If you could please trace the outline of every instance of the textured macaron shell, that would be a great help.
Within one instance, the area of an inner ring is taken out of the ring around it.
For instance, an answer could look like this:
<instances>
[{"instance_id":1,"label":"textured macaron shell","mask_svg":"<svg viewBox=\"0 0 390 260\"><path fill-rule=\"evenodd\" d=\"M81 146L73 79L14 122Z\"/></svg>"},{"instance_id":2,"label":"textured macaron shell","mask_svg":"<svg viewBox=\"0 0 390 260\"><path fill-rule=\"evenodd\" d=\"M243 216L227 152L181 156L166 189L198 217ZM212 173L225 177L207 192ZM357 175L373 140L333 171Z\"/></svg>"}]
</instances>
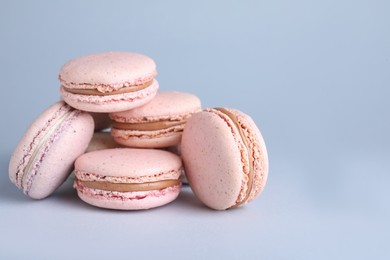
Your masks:
<instances>
[{"instance_id":1,"label":"textured macaron shell","mask_svg":"<svg viewBox=\"0 0 390 260\"><path fill-rule=\"evenodd\" d=\"M94 125L92 117L87 113L80 111L71 108L63 102L58 102L53 105L42 113L30 126L25 133L16 147L9 164L9 176L12 182L27 195L35 199L41 199L48 196L58 188L69 175L73 167L73 164L76 158L85 151L93 133Z\"/></svg>"},{"instance_id":2,"label":"textured macaron shell","mask_svg":"<svg viewBox=\"0 0 390 260\"><path fill-rule=\"evenodd\" d=\"M135 109L116 113L110 113L110 117L114 121L122 123L145 123L165 121L169 121L173 122L178 121L185 121L193 114L200 111L201 107L201 103L198 97L189 93L170 91L163 92L159 92L152 101ZM163 129L153 130L147 131L118 129L113 127L111 132L117 142L127 146L133 147L156 148L172 146L177 144L181 141L181 136L185 123Z\"/></svg>"},{"instance_id":3,"label":"textured macaron shell","mask_svg":"<svg viewBox=\"0 0 390 260\"><path fill-rule=\"evenodd\" d=\"M89 173L88 180L97 180L104 179L109 181L111 179L119 181L119 178L123 177L120 182L141 183L147 181L154 181L179 178L181 172L182 164L180 157L172 153L166 151L150 149L116 148L118 149L108 149L95 151L81 155L75 162L75 168L76 176L82 176L77 174L77 171Z\"/></svg>"},{"instance_id":4,"label":"textured macaron shell","mask_svg":"<svg viewBox=\"0 0 390 260\"><path fill-rule=\"evenodd\" d=\"M169 187L165 189L156 191L132 192L115 192L98 190L88 189L84 188L83 192L78 191L78 196L85 202L89 204L97 207L121 210L140 210L153 208L161 206L170 203L178 197L181 187L180 185L176 185L178 186Z\"/></svg>"},{"instance_id":5,"label":"textured macaron shell","mask_svg":"<svg viewBox=\"0 0 390 260\"><path fill-rule=\"evenodd\" d=\"M236 115L247 137L253 140L249 143L252 147L253 154L251 155L253 159L254 183L253 182L254 187L246 202L249 202L256 198L263 190L266 184L268 178L269 166L268 154L265 142L263 137L259 129L251 117L241 111L234 109L229 110Z\"/></svg>"},{"instance_id":6,"label":"textured macaron shell","mask_svg":"<svg viewBox=\"0 0 390 260\"><path fill-rule=\"evenodd\" d=\"M258 147L263 146L260 150L256 148L256 152L248 150L241 139L239 132L234 126L233 122L227 117L220 112L215 110L206 110L195 115L189 119L184 130L181 146L182 157L184 162L186 174L190 185L195 194L204 204L213 209L222 210L236 206L239 199L246 199L245 203L256 197L264 186L268 170L268 160L264 143L260 133L251 119L247 116L234 110L228 110L237 116L247 128L254 128L249 130L250 136L251 147ZM250 163L249 156L254 156L254 165L264 165L262 169L254 167L255 176L254 179L254 186L250 196L246 197L248 182L248 175L250 168Z\"/></svg>"},{"instance_id":7,"label":"textured macaron shell","mask_svg":"<svg viewBox=\"0 0 390 260\"><path fill-rule=\"evenodd\" d=\"M97 89L104 91L117 90L125 86L138 85L150 81L157 75L155 62L150 58L141 54L124 52L107 52L105 53L101 53L89 55L73 59L63 65L60 71L59 76L62 85L68 88L87 89Z\"/></svg>"},{"instance_id":8,"label":"textured macaron shell","mask_svg":"<svg viewBox=\"0 0 390 260\"><path fill-rule=\"evenodd\" d=\"M200 111L201 107L201 103L198 97L192 94L183 92L169 91L162 91L157 93L154 99L150 102L146 104L135 109L130 110L116 113L111 113L110 116L114 121L121 122L135 123L142 122L148 122L164 120L179 120L186 117L190 114Z\"/></svg>"},{"instance_id":9,"label":"textured macaron shell","mask_svg":"<svg viewBox=\"0 0 390 260\"><path fill-rule=\"evenodd\" d=\"M176 144L180 142L184 125L182 126L178 126L167 129L151 131L134 131L124 130L112 128L111 133L115 141L120 144L124 146L132 147L145 148L158 148L171 146Z\"/></svg>"},{"instance_id":10,"label":"textured macaron shell","mask_svg":"<svg viewBox=\"0 0 390 260\"><path fill-rule=\"evenodd\" d=\"M118 148L95 151L84 154L77 159L75 163L75 173L76 179L75 184L79 197L84 201L92 205L105 208L128 210L147 209L163 205L168 203L175 199L178 195L180 190L180 184L159 190L122 192L118 191L109 191L86 187L78 184L78 181L107 182L112 183L142 183L155 182L165 180L178 180L182 171L182 163L180 157L167 151L147 149Z\"/></svg>"},{"instance_id":11,"label":"textured macaron shell","mask_svg":"<svg viewBox=\"0 0 390 260\"><path fill-rule=\"evenodd\" d=\"M73 107L78 109L91 112L106 113L114 112L123 111L135 108L143 105L151 101L155 96L159 87L157 80L153 80L153 83L148 87L138 91L119 94L102 96L92 95L85 95L75 94L68 92L62 87L60 88L60 92L63 99L67 103Z\"/></svg>"}]
</instances>

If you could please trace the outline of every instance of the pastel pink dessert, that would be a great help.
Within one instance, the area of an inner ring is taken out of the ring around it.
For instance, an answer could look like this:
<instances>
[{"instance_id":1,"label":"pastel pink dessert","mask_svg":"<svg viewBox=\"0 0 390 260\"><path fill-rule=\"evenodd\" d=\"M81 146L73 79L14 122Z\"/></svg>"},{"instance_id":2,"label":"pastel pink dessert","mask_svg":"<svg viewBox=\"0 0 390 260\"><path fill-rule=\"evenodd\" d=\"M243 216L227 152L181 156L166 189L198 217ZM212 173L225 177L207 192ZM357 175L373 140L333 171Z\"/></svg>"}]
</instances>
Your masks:
<instances>
[{"instance_id":1,"label":"pastel pink dessert","mask_svg":"<svg viewBox=\"0 0 390 260\"><path fill-rule=\"evenodd\" d=\"M60 93L66 103L78 109L93 112L115 112L127 110L143 105L153 99L158 89L158 83L154 78L157 74L155 62L150 58L141 54L122 52L109 52L85 56L71 60L62 66L59 75L59 79L61 83Z\"/></svg>"},{"instance_id":2,"label":"pastel pink dessert","mask_svg":"<svg viewBox=\"0 0 390 260\"><path fill-rule=\"evenodd\" d=\"M266 147L262 135L253 121L249 116L235 109L217 108L213 109L207 109L195 115L189 119L184 129L181 146L181 151L187 177L191 188L198 199L212 209L223 210L242 206L256 198L264 188L268 174L268 157Z\"/></svg>"},{"instance_id":3,"label":"pastel pink dessert","mask_svg":"<svg viewBox=\"0 0 390 260\"><path fill-rule=\"evenodd\" d=\"M118 148L90 152L82 155L75 161L75 179L74 186L77 190L79 197L85 202L94 206L105 208L123 210L136 210L152 208L164 205L176 199L180 191L181 185L179 178L182 171L182 165L180 157L172 153L160 150L145 149Z\"/></svg>"},{"instance_id":4,"label":"pastel pink dessert","mask_svg":"<svg viewBox=\"0 0 390 260\"><path fill-rule=\"evenodd\" d=\"M72 108L63 102L57 102L42 113L30 126L16 147L9 164L9 176L12 182L29 197L36 199L43 199L51 194L62 184L72 171L75 159L85 151L92 136L94 129L94 123L92 117L87 113Z\"/></svg>"},{"instance_id":5,"label":"pastel pink dessert","mask_svg":"<svg viewBox=\"0 0 390 260\"><path fill-rule=\"evenodd\" d=\"M152 101L142 106L135 109L116 113L109 113L113 123L111 133L117 143L130 147L157 148L172 146L176 145L180 142L183 129L188 118L201 110L201 104L199 99L194 95L187 93L171 91L159 92Z\"/></svg>"}]
</instances>

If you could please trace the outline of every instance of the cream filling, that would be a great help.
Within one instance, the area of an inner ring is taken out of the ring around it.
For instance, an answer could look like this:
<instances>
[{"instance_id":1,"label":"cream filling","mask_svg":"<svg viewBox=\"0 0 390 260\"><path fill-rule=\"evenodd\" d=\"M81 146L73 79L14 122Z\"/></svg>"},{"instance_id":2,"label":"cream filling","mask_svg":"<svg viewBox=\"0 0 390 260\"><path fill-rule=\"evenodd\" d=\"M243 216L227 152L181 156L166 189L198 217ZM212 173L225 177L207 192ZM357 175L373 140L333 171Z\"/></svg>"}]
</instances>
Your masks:
<instances>
[{"instance_id":1,"label":"cream filling","mask_svg":"<svg viewBox=\"0 0 390 260\"><path fill-rule=\"evenodd\" d=\"M111 91L109 92L100 92L99 90L95 89L76 89L70 88L63 86L64 90L68 92L73 94L84 95L92 95L103 96L121 94L135 92L146 88L153 84L153 80L152 80L143 84L134 86L124 87L120 89Z\"/></svg>"},{"instance_id":2,"label":"cream filling","mask_svg":"<svg viewBox=\"0 0 390 260\"><path fill-rule=\"evenodd\" d=\"M88 188L103 190L107 191L128 192L146 191L159 190L175 186L180 184L180 180L164 180L152 182L138 183L117 183L97 181L83 181L76 178L76 184Z\"/></svg>"},{"instance_id":3,"label":"cream filling","mask_svg":"<svg viewBox=\"0 0 390 260\"><path fill-rule=\"evenodd\" d=\"M251 194L253 189L254 175L254 169L253 165L254 161L252 157L252 156L249 155L250 149L249 142L250 142L247 137L244 133L240 125L236 116L225 108L214 108L217 110L221 112L230 118L236 127L243 142L248 152L249 170L248 177L248 181L247 185L248 185L245 197L241 201L237 201L236 204L231 207L231 208L235 207L239 207L247 201Z\"/></svg>"},{"instance_id":4,"label":"cream filling","mask_svg":"<svg viewBox=\"0 0 390 260\"><path fill-rule=\"evenodd\" d=\"M184 119L185 120L175 121L166 120L154 122L134 123L132 123L114 122L112 127L117 129L124 130L129 130L146 131L150 131L166 129L172 127L184 124L186 123L186 120Z\"/></svg>"}]
</instances>

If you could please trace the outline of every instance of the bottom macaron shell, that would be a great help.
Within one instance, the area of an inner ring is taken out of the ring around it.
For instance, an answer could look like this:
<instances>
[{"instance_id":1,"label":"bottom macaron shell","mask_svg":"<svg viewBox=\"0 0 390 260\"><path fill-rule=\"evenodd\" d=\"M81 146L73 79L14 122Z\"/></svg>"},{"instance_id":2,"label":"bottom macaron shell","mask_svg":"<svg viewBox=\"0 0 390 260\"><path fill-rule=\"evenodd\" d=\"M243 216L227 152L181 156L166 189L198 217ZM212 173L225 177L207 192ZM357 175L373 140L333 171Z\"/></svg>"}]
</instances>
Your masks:
<instances>
[{"instance_id":1,"label":"bottom macaron shell","mask_svg":"<svg viewBox=\"0 0 390 260\"><path fill-rule=\"evenodd\" d=\"M126 146L130 147L145 148L160 148L172 146L177 144L181 141L182 132L171 132L163 134L157 133L159 132L153 133L149 132L149 135L137 136L128 136L129 131L115 129L111 129L111 133L115 141L120 144Z\"/></svg>"},{"instance_id":2,"label":"bottom macaron shell","mask_svg":"<svg viewBox=\"0 0 390 260\"><path fill-rule=\"evenodd\" d=\"M97 190L81 187L76 187L80 199L89 204L95 206L102 208L122 210L141 210L153 208L157 207L162 206L171 202L177 198L180 191L181 185L177 185L177 186L166 188L162 190L149 191L143 192L116 192Z\"/></svg>"},{"instance_id":3,"label":"bottom macaron shell","mask_svg":"<svg viewBox=\"0 0 390 260\"><path fill-rule=\"evenodd\" d=\"M154 83L148 87L139 91L121 94L102 96L85 95L73 94L67 91L62 87L60 88L60 92L63 99L66 103L75 108L85 111L102 113L106 113L123 111L135 108L143 105L151 101L155 96L159 87L158 81L154 80Z\"/></svg>"}]
</instances>

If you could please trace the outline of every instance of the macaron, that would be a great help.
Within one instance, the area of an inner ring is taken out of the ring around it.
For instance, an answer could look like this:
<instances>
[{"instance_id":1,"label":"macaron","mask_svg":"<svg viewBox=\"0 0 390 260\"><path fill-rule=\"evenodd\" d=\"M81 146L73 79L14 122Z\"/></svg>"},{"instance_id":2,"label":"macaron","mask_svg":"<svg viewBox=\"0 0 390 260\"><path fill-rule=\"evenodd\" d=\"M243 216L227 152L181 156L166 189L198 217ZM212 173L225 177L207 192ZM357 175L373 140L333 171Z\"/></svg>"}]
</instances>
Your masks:
<instances>
[{"instance_id":1,"label":"macaron","mask_svg":"<svg viewBox=\"0 0 390 260\"><path fill-rule=\"evenodd\" d=\"M218 108L205 110L192 116L187 122L183 134L181 145L181 152L187 178L190 186L196 197L211 209L222 210L239 207L255 199L263 191L268 175L268 158L266 146L258 128L249 115L234 109Z\"/></svg>"},{"instance_id":2,"label":"macaron","mask_svg":"<svg viewBox=\"0 0 390 260\"><path fill-rule=\"evenodd\" d=\"M110 149L115 148L119 148L123 147L123 146L117 143L113 138L110 133L111 132L95 132L86 150L86 152L91 152L97 150Z\"/></svg>"},{"instance_id":3,"label":"macaron","mask_svg":"<svg viewBox=\"0 0 390 260\"><path fill-rule=\"evenodd\" d=\"M75 178L74 185L80 198L85 202L91 205L103 208L123 210L137 210L153 208L164 205L176 199L180 191L181 185L179 178L182 170L182 163L180 157L172 153L165 151L153 149L118 148L95 151L81 155L75 162Z\"/></svg>"},{"instance_id":4,"label":"macaron","mask_svg":"<svg viewBox=\"0 0 390 260\"><path fill-rule=\"evenodd\" d=\"M159 92L152 101L140 107L126 111L114 113L110 113L110 116L113 121L111 132L116 142L129 147L150 148L158 148L172 146L176 145L180 142L183 129L188 118L201 110L201 103L198 97L192 94L188 93L172 91L166 91L164 92Z\"/></svg>"},{"instance_id":5,"label":"macaron","mask_svg":"<svg viewBox=\"0 0 390 260\"><path fill-rule=\"evenodd\" d=\"M28 196L34 199L43 199L51 194L62 184L72 171L75 159L85 151L94 131L94 123L90 114L77 110L62 102L57 102L44 111L29 127L16 147L9 164L9 177L14 184Z\"/></svg>"},{"instance_id":6,"label":"macaron","mask_svg":"<svg viewBox=\"0 0 390 260\"><path fill-rule=\"evenodd\" d=\"M142 105L152 100L158 90L159 84L154 78L157 74L155 62L150 58L140 54L124 52L108 52L89 55L73 59L63 65L59 73L59 78L61 85L60 89L61 95L65 102L71 106L78 109L91 112L116 112L131 109Z\"/></svg>"}]
</instances>

